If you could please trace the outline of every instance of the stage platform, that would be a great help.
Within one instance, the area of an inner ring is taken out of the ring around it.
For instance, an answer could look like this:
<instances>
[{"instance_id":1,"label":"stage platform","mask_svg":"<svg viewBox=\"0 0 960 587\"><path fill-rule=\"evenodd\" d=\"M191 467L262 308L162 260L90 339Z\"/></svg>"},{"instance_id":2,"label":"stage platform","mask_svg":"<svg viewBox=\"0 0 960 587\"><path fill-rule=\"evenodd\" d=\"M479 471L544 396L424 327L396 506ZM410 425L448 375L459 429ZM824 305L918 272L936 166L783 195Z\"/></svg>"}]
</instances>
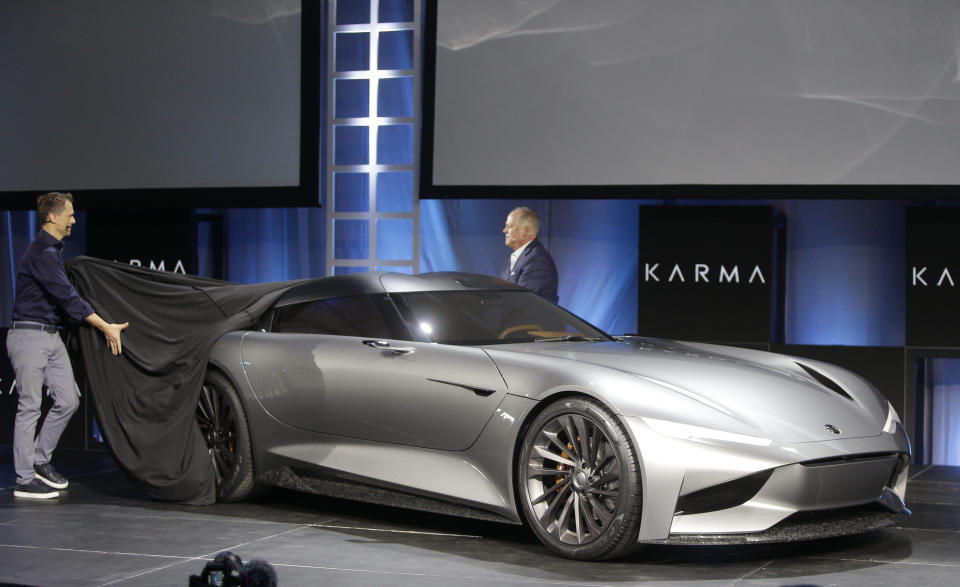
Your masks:
<instances>
[{"instance_id":1,"label":"stage platform","mask_svg":"<svg viewBox=\"0 0 960 587\"><path fill-rule=\"evenodd\" d=\"M219 552L230 550L245 560L262 559L274 566L281 586L410 585L425 586L650 585L725 585L802 586L955 585L960 568L960 467L913 466L907 494L913 515L897 526L864 536L789 544L730 547L647 547L629 560L604 563L581 563L552 556L524 528L406 511L278 490L257 502L196 507L151 501L131 485L106 453L58 451L53 462L72 484L56 501L14 499L10 446L0 447L0 585L60 586L115 585L183 585Z\"/></svg>"}]
</instances>

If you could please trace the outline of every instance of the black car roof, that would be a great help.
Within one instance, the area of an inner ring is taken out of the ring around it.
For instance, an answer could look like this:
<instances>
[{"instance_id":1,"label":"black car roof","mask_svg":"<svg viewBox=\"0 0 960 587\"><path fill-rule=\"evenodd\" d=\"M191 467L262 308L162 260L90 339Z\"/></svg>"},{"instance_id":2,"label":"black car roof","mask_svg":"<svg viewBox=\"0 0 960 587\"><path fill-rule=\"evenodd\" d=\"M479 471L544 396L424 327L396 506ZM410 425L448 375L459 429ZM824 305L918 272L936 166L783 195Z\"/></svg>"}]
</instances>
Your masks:
<instances>
[{"instance_id":1,"label":"black car roof","mask_svg":"<svg viewBox=\"0 0 960 587\"><path fill-rule=\"evenodd\" d=\"M310 279L292 288L281 297L275 305L279 307L299 302L336 297L392 292L447 291L478 290L515 290L524 291L524 288L500 279L485 275L460 272L437 272L414 275L390 272L363 272L343 275Z\"/></svg>"}]
</instances>

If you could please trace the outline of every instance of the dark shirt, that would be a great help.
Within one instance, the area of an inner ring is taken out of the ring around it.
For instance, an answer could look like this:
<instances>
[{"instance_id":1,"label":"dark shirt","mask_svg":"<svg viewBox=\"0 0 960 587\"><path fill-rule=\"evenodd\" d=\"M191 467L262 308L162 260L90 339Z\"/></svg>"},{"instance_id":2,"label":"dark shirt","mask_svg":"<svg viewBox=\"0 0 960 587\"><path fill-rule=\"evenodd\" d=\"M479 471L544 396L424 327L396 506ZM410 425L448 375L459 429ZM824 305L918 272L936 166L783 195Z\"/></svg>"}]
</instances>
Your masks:
<instances>
[{"instance_id":1,"label":"dark shirt","mask_svg":"<svg viewBox=\"0 0 960 587\"><path fill-rule=\"evenodd\" d=\"M82 299L68 279L62 263L62 251L64 244L42 229L37 238L33 241L20 261L17 268L15 286L15 300L11 314L12 321L30 321L48 324L59 324L64 315L80 322L95 312L92 306Z\"/></svg>"}]
</instances>

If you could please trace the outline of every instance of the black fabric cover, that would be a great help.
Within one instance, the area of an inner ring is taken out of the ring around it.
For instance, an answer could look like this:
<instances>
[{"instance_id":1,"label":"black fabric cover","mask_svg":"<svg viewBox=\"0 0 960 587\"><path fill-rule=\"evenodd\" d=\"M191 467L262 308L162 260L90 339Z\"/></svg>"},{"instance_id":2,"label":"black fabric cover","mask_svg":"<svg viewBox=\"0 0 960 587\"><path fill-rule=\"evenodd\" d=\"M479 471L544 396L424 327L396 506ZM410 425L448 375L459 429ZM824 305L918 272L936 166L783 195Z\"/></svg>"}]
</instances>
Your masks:
<instances>
[{"instance_id":1,"label":"black fabric cover","mask_svg":"<svg viewBox=\"0 0 960 587\"><path fill-rule=\"evenodd\" d=\"M152 498L198 505L215 503L215 480L211 459L195 417L210 348L223 333L251 327L281 294L300 281L245 285L147 269L89 257L76 257L66 263L67 274L83 298L89 301L104 321L115 323L131 322L122 335L122 355L112 356L100 331L85 323L78 328L79 349L100 429L120 468Z\"/></svg>"}]
</instances>

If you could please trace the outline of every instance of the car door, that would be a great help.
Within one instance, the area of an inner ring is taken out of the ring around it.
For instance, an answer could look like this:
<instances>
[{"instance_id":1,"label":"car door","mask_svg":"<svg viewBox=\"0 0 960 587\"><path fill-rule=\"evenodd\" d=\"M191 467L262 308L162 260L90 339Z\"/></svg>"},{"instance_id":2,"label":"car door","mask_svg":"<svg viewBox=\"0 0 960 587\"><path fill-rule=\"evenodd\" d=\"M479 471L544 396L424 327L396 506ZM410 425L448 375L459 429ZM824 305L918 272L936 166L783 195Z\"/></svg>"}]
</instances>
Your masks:
<instances>
[{"instance_id":1,"label":"car door","mask_svg":"<svg viewBox=\"0 0 960 587\"><path fill-rule=\"evenodd\" d=\"M251 332L243 338L242 353L247 378L257 398L271 415L290 426L331 435L445 450L463 450L472 444L505 396L506 385L489 356L481 348L417 342L373 336L352 336L295 332ZM340 304L337 320L343 321L347 313ZM372 334L385 334L382 330L364 325ZM371 311L365 310L363 319L369 323Z\"/></svg>"}]
</instances>

